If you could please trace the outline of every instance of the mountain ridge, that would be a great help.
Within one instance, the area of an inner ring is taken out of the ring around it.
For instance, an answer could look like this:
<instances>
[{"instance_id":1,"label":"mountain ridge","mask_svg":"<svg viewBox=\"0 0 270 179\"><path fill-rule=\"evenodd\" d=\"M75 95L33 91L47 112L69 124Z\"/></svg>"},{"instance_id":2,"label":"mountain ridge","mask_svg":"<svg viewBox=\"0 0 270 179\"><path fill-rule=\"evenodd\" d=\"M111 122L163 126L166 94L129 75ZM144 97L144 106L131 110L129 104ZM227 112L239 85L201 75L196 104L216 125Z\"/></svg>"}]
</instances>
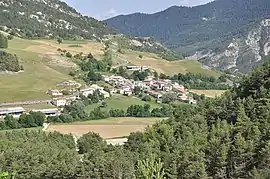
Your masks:
<instances>
[{"instance_id":1,"label":"mountain ridge","mask_svg":"<svg viewBox=\"0 0 270 179\"><path fill-rule=\"evenodd\" d=\"M231 68L230 65L222 65L223 58L217 61L222 61L217 65L210 65L211 57L208 57L210 60L205 60L205 57L209 53L213 54L216 58L226 51L233 39L240 39L243 41L248 38L249 31L262 22L270 17L270 1L264 0L231 0L227 1L223 0L217 0L206 4L193 7L189 7L173 6L163 11L152 14L143 14L137 13L123 16L123 15L112 18L105 21L109 26L116 28L121 32L125 34L129 34L137 36L146 36L153 37L159 41L164 45L186 57L190 57L197 53L203 53L204 59L197 59L212 67L217 67L223 70L247 72L251 70L255 64L249 65L248 61L252 60L251 57L244 61L245 68L238 68L242 66L243 59L234 59L231 61L237 61L237 67ZM245 51L240 51L240 57L245 56ZM264 51L263 47L260 51ZM249 46L246 43L246 48Z\"/></svg>"}]
</instances>

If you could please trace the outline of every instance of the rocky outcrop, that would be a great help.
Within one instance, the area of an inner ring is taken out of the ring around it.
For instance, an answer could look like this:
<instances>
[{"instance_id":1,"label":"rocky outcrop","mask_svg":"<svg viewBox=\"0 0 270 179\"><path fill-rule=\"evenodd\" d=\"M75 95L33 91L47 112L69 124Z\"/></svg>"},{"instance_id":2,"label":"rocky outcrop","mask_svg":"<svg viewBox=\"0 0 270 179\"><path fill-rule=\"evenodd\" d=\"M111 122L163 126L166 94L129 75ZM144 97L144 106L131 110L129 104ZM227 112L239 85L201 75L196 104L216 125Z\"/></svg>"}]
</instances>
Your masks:
<instances>
[{"instance_id":1,"label":"rocky outcrop","mask_svg":"<svg viewBox=\"0 0 270 179\"><path fill-rule=\"evenodd\" d=\"M201 52L203 51L197 51L193 56L188 58L195 58L200 60L204 64L210 67L217 68L224 70L228 70L233 72L237 71L242 72L247 72L251 71L253 67L257 65L262 63L266 57L270 55L270 19L266 19L251 28L248 32L241 37L232 39L230 43L225 46L221 52L213 52L212 50Z\"/></svg>"}]
</instances>

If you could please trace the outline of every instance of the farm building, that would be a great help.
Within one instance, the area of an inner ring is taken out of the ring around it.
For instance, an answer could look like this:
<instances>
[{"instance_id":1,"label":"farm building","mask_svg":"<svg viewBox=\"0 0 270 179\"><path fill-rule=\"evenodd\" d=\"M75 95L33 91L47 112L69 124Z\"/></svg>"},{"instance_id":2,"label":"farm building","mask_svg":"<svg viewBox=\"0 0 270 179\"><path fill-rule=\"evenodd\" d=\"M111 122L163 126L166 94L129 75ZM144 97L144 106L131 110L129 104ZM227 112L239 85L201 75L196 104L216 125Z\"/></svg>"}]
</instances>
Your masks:
<instances>
[{"instance_id":1,"label":"farm building","mask_svg":"<svg viewBox=\"0 0 270 179\"><path fill-rule=\"evenodd\" d=\"M0 108L0 117L5 117L7 115L11 115L15 117L18 117L25 112L24 108L20 107L14 107L12 108Z\"/></svg>"},{"instance_id":2,"label":"farm building","mask_svg":"<svg viewBox=\"0 0 270 179\"><path fill-rule=\"evenodd\" d=\"M56 116L60 114L59 110L56 108L52 108L50 109L41 109L31 110L34 112L40 112L46 115L47 116Z\"/></svg>"},{"instance_id":3,"label":"farm building","mask_svg":"<svg viewBox=\"0 0 270 179\"><path fill-rule=\"evenodd\" d=\"M146 66L127 66L127 69L131 71L144 71L148 69L148 67Z\"/></svg>"}]
</instances>

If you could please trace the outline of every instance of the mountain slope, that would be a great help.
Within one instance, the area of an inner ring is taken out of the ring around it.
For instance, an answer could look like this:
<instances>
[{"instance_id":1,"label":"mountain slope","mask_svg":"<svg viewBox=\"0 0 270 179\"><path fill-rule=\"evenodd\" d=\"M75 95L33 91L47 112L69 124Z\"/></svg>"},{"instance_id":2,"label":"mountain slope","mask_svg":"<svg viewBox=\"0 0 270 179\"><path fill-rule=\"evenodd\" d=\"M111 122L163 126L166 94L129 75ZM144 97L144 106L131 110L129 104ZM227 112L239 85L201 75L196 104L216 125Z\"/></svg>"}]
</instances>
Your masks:
<instances>
[{"instance_id":1,"label":"mountain slope","mask_svg":"<svg viewBox=\"0 0 270 179\"><path fill-rule=\"evenodd\" d=\"M70 7L65 3L58 0L0 0L0 26L4 26L1 29L14 34L18 34L21 36L30 38L35 37L42 37L47 36L67 38L77 38L94 39L98 39L104 35L114 33L116 32L113 29L109 28L103 23L96 20L92 18L83 16L74 9Z\"/></svg>"},{"instance_id":2,"label":"mountain slope","mask_svg":"<svg viewBox=\"0 0 270 179\"><path fill-rule=\"evenodd\" d=\"M187 57L197 57L204 63L212 67L217 67L225 70L230 69L233 71L238 70L243 72L250 71L252 67L263 59L266 53L261 53L268 49L263 47L267 45L267 34L270 33L267 20L270 15L270 0L217 0L204 5L193 7L180 7L174 6L161 12L153 14L144 14L138 13L124 16L122 15L106 20L106 23L110 26L119 29L122 33L138 36L149 36L158 39L161 43ZM236 44L242 48L231 50L232 42ZM254 37L259 41L246 42ZM251 52L245 53L250 50L251 48ZM255 60L253 56L257 56ZM253 34L256 30L256 35Z\"/></svg>"}]
</instances>

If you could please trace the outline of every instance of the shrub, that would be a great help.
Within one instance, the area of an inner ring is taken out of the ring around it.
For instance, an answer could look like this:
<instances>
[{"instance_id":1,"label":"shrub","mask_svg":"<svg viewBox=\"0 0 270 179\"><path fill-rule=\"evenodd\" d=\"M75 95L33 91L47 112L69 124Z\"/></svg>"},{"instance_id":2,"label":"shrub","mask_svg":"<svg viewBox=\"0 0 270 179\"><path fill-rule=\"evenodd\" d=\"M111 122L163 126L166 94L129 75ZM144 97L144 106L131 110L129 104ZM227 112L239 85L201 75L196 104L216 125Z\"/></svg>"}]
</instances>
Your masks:
<instances>
[{"instance_id":1,"label":"shrub","mask_svg":"<svg viewBox=\"0 0 270 179\"><path fill-rule=\"evenodd\" d=\"M8 35L7 38L8 40L12 40L13 38L13 36L12 35Z\"/></svg>"},{"instance_id":2,"label":"shrub","mask_svg":"<svg viewBox=\"0 0 270 179\"><path fill-rule=\"evenodd\" d=\"M67 52L66 55L66 57L71 58L72 58L72 54L69 52Z\"/></svg>"},{"instance_id":3,"label":"shrub","mask_svg":"<svg viewBox=\"0 0 270 179\"><path fill-rule=\"evenodd\" d=\"M143 97L142 100L147 102L150 101L151 101L151 97L147 95Z\"/></svg>"}]
</instances>

